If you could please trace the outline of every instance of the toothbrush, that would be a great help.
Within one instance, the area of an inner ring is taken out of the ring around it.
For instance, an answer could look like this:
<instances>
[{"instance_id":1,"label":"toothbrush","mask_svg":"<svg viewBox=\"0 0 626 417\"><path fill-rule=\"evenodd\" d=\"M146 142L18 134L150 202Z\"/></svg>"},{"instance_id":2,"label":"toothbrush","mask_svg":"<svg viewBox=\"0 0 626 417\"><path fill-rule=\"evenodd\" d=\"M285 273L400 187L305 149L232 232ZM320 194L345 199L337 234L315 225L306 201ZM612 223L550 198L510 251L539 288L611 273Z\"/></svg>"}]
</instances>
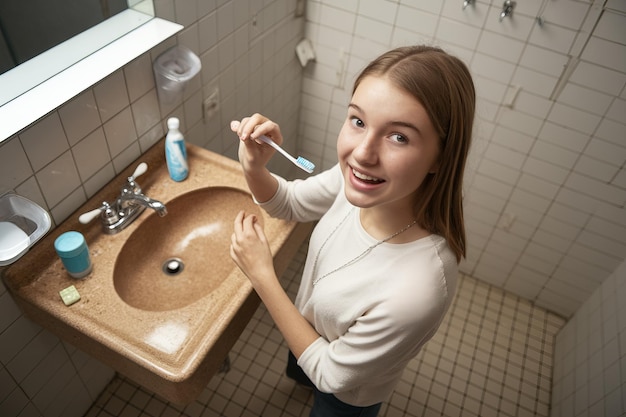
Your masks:
<instances>
[{"instance_id":1,"label":"toothbrush","mask_svg":"<svg viewBox=\"0 0 626 417\"><path fill-rule=\"evenodd\" d=\"M312 173L315 168L315 164L304 158L299 155L297 159L292 156L283 149L271 139L265 135L261 135L258 139L266 143L272 147L279 152L289 160L295 165L303 170L308 173Z\"/></svg>"}]
</instances>

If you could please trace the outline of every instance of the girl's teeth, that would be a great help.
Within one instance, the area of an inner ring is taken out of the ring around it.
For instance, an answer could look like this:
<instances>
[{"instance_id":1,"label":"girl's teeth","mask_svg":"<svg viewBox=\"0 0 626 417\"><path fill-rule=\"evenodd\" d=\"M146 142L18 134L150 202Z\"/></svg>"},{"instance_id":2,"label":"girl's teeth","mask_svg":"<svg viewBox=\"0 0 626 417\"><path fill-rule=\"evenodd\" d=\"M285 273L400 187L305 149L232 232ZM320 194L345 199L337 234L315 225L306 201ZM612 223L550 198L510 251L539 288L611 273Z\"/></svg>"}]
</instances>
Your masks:
<instances>
[{"instance_id":1,"label":"girl's teeth","mask_svg":"<svg viewBox=\"0 0 626 417\"><path fill-rule=\"evenodd\" d=\"M371 177L367 175L361 173L353 169L353 174L358 178L362 180L368 181L381 182L382 182L382 180L374 177Z\"/></svg>"}]
</instances>

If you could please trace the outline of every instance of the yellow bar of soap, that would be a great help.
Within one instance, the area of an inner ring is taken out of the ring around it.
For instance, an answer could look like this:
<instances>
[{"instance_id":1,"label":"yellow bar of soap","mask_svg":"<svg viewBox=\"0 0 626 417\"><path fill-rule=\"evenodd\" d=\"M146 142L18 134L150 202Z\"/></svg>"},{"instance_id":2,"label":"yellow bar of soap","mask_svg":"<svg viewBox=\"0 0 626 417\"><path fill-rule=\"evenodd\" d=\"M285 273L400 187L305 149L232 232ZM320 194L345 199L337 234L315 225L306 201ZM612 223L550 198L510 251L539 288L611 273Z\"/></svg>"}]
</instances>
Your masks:
<instances>
[{"instance_id":1,"label":"yellow bar of soap","mask_svg":"<svg viewBox=\"0 0 626 417\"><path fill-rule=\"evenodd\" d=\"M60 295L62 300L66 306L69 306L75 303L80 300L80 295L74 285L72 285L64 289L59 292Z\"/></svg>"}]
</instances>

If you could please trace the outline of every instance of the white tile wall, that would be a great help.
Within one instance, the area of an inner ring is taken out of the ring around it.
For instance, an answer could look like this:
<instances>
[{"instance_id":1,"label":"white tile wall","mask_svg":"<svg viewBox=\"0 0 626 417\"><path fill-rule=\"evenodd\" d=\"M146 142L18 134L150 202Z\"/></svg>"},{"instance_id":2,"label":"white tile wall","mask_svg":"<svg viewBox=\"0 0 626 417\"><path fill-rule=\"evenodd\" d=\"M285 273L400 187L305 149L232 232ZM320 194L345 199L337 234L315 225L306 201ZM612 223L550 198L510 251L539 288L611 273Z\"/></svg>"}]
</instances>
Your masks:
<instances>
[{"instance_id":1,"label":"white tile wall","mask_svg":"<svg viewBox=\"0 0 626 417\"><path fill-rule=\"evenodd\" d=\"M466 177L466 222L469 232L469 254L461 266L466 273L510 291L566 317L570 316L626 256L626 192L625 183L626 147L626 21L622 1L616 1L602 14L591 12L604 2L575 0L537 0L518 2L512 16L499 21L501 2L478 1L463 10L461 0L434 2L411 0L348 3L340 6L329 0L309 0L306 31L319 55L317 63L305 71L300 136L325 168L336 163L334 145L354 77L366 63L385 50L398 45L423 42L439 45L466 61L474 76L478 96L475 140ZM569 79L555 102L549 99L570 56L587 33L579 29L593 27L593 16L601 16ZM337 71L343 71L337 56L345 52L345 83L337 83ZM504 99L516 88L520 88L511 108L503 105ZM540 13L545 23L540 27L535 20Z\"/></svg>"},{"instance_id":2,"label":"white tile wall","mask_svg":"<svg viewBox=\"0 0 626 417\"><path fill-rule=\"evenodd\" d=\"M231 157L236 157L237 140L229 133L228 121L259 111L280 121L284 136L295 139L285 146L295 153L302 70L294 53L296 43L303 37L304 19L294 17L296 0L279 0L260 2L252 0L213 0L193 1L155 0L157 15L186 25L181 34L140 57L0 145L0 190L13 189L49 210L55 224L59 224L98 190L164 135L164 121L171 115L179 116L188 141ZM82 416L114 375L114 371L65 343L23 316L2 283L0 287L0 416ZM203 68L200 75L186 87L184 101L167 108L160 107L152 73L152 63L156 56L177 42L189 47L201 58ZM210 92L215 85L220 89L221 109L215 117L205 122L202 117L201 106L203 94ZM271 169L288 177L292 172L292 165L276 157Z\"/></svg>"},{"instance_id":3,"label":"white tile wall","mask_svg":"<svg viewBox=\"0 0 626 417\"><path fill-rule=\"evenodd\" d=\"M4 416L81 416L90 406L114 375L114 371L84 354L77 354L74 348L62 342L55 336L24 317L3 285L0 289L0 307L2 319L0 326L0 410Z\"/></svg>"},{"instance_id":4,"label":"white tile wall","mask_svg":"<svg viewBox=\"0 0 626 417\"><path fill-rule=\"evenodd\" d=\"M624 377L626 370L626 308L623 301L626 296L626 262L623 262L593 293L556 336L551 417L582 416L600 416L611 417L623 416L626 411L626 381Z\"/></svg>"}]
</instances>

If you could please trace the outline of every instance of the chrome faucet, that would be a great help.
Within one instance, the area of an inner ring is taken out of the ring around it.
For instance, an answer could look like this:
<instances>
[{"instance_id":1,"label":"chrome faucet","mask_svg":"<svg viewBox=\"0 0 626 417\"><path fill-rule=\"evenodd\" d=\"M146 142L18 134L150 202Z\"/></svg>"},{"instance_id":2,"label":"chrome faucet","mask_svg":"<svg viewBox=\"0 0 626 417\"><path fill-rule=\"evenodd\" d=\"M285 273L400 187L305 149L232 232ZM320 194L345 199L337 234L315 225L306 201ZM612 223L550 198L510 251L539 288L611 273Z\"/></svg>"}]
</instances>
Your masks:
<instances>
[{"instance_id":1,"label":"chrome faucet","mask_svg":"<svg viewBox=\"0 0 626 417\"><path fill-rule=\"evenodd\" d=\"M502 10L499 17L499 21L502 22L505 17L512 15L514 9L516 5L516 2L512 0L508 0L504 1Z\"/></svg>"},{"instance_id":2,"label":"chrome faucet","mask_svg":"<svg viewBox=\"0 0 626 417\"><path fill-rule=\"evenodd\" d=\"M141 189L134 179L147 171L147 163L140 163L131 177L128 177L127 181L122 188L119 196L113 205L105 201L102 206L89 212L82 214L79 218L79 222L84 224L88 223L99 215L104 232L108 234L114 234L122 230L132 223L146 208L151 208L161 217L165 216L167 212L166 206L161 202L150 198L142 193Z\"/></svg>"},{"instance_id":3,"label":"chrome faucet","mask_svg":"<svg viewBox=\"0 0 626 417\"><path fill-rule=\"evenodd\" d=\"M156 211L161 218L167 214L167 210L164 204L157 200L152 199L142 194L123 194L118 198L117 203L118 207L125 209L136 209L137 205L142 206L145 208L150 208Z\"/></svg>"},{"instance_id":4,"label":"chrome faucet","mask_svg":"<svg viewBox=\"0 0 626 417\"><path fill-rule=\"evenodd\" d=\"M139 175L132 174L134 175L130 177L124 187L122 187L120 195L116 202L119 211L125 211L129 209L134 210L138 208L137 205L138 205L144 208L150 208L156 211L161 218L167 214L167 210L164 204L157 200L152 199L143 194L141 189L135 181L135 177Z\"/></svg>"}]
</instances>

